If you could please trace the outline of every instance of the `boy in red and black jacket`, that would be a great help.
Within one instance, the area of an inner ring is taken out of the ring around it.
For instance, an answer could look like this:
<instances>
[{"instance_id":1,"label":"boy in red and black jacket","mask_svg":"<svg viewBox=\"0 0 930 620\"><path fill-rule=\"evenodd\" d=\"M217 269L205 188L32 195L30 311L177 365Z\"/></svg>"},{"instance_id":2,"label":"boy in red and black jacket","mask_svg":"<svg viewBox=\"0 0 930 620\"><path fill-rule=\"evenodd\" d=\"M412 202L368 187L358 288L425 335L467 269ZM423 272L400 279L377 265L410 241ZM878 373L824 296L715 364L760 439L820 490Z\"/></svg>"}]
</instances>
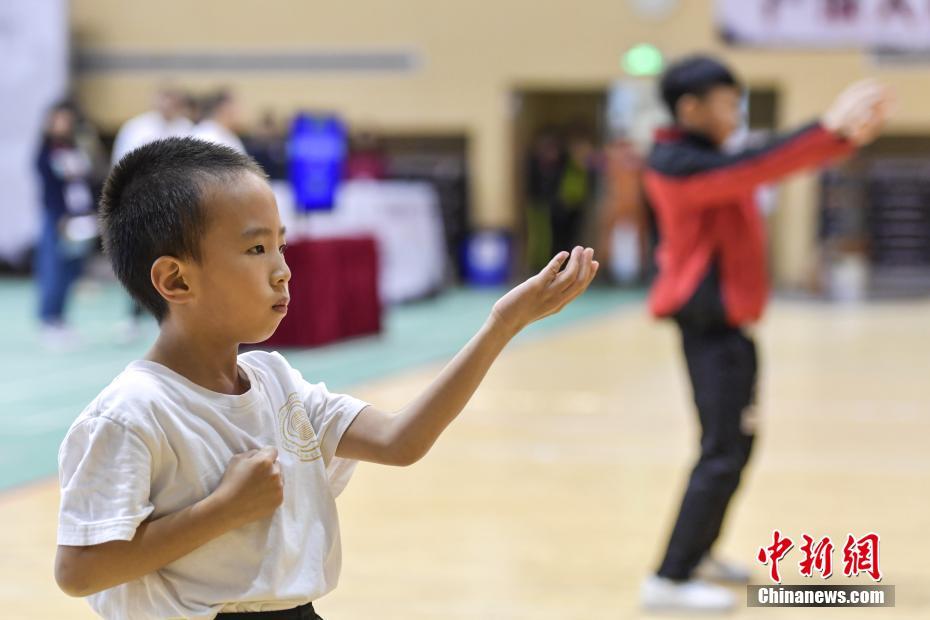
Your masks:
<instances>
[{"instance_id":1,"label":"boy in red and black jacket","mask_svg":"<svg viewBox=\"0 0 930 620\"><path fill-rule=\"evenodd\" d=\"M841 94L820 121L813 122L762 147L729 154L721 149L741 124L742 89L729 68L707 56L691 56L671 66L661 80L661 94L674 118L674 126L659 131L645 173L645 188L658 225L657 274L648 305L655 316L673 318L678 324L702 432L700 457L693 470L659 571L643 584L642 599L646 608L696 609L729 609L736 603L730 590L699 580L748 581L746 570L722 562L710 556L731 498L737 488L754 439L750 420L757 378L756 348L743 328L761 318L768 296L765 225L753 195L759 186L849 154L878 135L889 106L889 94L883 86L870 81L855 84Z\"/></svg>"}]
</instances>

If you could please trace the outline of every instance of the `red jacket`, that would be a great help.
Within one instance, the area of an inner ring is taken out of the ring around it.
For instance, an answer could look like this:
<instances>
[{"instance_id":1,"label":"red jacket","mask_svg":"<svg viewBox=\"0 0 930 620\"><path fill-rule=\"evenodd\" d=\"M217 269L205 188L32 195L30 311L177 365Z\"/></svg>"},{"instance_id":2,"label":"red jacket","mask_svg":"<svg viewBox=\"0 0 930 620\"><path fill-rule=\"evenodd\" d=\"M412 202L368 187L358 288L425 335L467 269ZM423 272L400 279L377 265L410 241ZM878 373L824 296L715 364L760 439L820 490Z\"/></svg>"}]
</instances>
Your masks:
<instances>
[{"instance_id":1,"label":"red jacket","mask_svg":"<svg viewBox=\"0 0 930 620\"><path fill-rule=\"evenodd\" d=\"M768 281L764 222L753 195L759 185L776 181L793 172L812 167L853 152L853 145L815 123L762 147L730 155L722 153L707 138L675 128L659 130L645 173L646 192L657 219L660 242L657 251L658 275L650 294L650 308L655 316L673 316L689 299L715 259L719 272L722 300L729 323L737 326L757 320L763 312L768 295Z\"/></svg>"}]
</instances>

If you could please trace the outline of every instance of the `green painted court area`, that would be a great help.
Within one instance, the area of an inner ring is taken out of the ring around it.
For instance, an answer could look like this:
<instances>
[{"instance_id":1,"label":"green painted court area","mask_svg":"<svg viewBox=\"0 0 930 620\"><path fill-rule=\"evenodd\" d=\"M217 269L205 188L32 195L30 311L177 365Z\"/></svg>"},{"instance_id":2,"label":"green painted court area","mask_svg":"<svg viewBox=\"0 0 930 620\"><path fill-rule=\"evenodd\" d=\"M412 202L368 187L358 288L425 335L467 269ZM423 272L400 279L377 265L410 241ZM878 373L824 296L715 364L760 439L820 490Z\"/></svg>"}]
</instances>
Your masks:
<instances>
[{"instance_id":1,"label":"green painted court area","mask_svg":"<svg viewBox=\"0 0 930 620\"><path fill-rule=\"evenodd\" d=\"M42 346L34 317L35 289L31 280L0 279L0 330L2 346L0 361L4 389L0 393L0 490L56 474L58 446L71 423L81 411L131 360L142 357L158 331L154 321L147 322L140 337L131 343L121 342L119 325L128 315L129 301L117 284L86 282L77 290L69 315L81 339L75 349L67 352L50 352ZM386 309L383 333L319 348L281 351L310 381L325 381L331 390L348 391L355 385L451 357L480 326L503 289L452 289L434 298ZM643 297L641 292L594 287L560 313L530 327L520 338L537 338L552 331L605 313Z\"/></svg>"}]
</instances>

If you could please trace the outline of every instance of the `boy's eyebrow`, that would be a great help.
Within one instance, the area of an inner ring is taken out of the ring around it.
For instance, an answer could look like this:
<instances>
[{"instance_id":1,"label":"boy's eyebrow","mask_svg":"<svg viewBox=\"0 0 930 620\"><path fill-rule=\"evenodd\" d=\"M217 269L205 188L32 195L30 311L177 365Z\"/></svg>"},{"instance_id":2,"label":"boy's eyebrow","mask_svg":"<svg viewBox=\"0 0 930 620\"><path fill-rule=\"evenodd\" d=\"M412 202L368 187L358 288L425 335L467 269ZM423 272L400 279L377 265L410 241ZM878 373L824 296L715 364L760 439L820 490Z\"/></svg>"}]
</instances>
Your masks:
<instances>
[{"instance_id":1,"label":"boy's eyebrow","mask_svg":"<svg viewBox=\"0 0 930 620\"><path fill-rule=\"evenodd\" d=\"M242 233L242 237L246 238L250 238L262 236L268 236L272 235L272 229L265 227L260 227L256 228L250 228L246 230ZM284 236L286 231L286 227L282 226L279 232L280 236Z\"/></svg>"}]
</instances>

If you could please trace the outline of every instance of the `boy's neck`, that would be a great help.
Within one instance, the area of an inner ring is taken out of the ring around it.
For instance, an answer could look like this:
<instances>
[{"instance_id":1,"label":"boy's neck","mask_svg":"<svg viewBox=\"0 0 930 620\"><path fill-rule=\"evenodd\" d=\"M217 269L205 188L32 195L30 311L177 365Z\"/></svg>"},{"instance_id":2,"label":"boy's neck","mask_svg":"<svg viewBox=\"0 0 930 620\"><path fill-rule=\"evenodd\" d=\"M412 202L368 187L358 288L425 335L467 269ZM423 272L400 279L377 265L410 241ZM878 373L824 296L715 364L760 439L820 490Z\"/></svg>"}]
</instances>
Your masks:
<instances>
[{"instance_id":1,"label":"boy's neck","mask_svg":"<svg viewBox=\"0 0 930 620\"><path fill-rule=\"evenodd\" d=\"M249 389L248 380L240 374L237 362L238 344L219 340L198 330L184 330L167 318L161 325L159 337L146 355L144 359L161 364L178 373L197 385L218 393L239 395Z\"/></svg>"},{"instance_id":2,"label":"boy's neck","mask_svg":"<svg viewBox=\"0 0 930 620\"><path fill-rule=\"evenodd\" d=\"M707 140L711 140L711 133L706 128L699 125L677 122L678 129L685 133L687 133L696 136L700 136Z\"/></svg>"},{"instance_id":3,"label":"boy's neck","mask_svg":"<svg viewBox=\"0 0 930 620\"><path fill-rule=\"evenodd\" d=\"M682 123L678 122L676 126L683 133L699 137L716 146L719 146L713 136L711 131L703 127L695 125Z\"/></svg>"}]
</instances>

